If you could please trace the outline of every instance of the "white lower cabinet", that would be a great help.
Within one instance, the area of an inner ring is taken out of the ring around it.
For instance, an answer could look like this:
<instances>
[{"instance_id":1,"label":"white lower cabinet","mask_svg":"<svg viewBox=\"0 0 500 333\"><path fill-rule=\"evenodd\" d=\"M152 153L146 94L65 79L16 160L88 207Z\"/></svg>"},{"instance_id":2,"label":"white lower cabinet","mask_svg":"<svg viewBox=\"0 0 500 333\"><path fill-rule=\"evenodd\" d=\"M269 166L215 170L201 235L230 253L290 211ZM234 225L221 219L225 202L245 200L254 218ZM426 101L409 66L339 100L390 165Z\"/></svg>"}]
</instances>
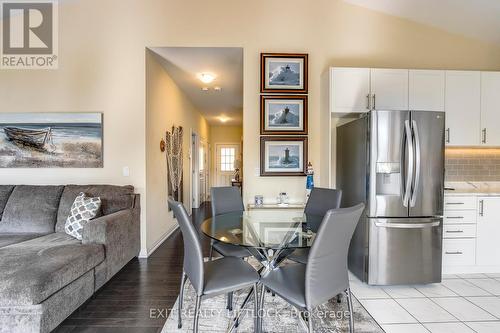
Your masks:
<instances>
[{"instance_id":1,"label":"white lower cabinet","mask_svg":"<svg viewBox=\"0 0 500 333\"><path fill-rule=\"evenodd\" d=\"M443 272L448 273L485 273L500 272L500 196L460 196L445 196L445 207L443 223Z\"/></svg>"},{"instance_id":2,"label":"white lower cabinet","mask_svg":"<svg viewBox=\"0 0 500 333\"><path fill-rule=\"evenodd\" d=\"M476 258L477 265L486 266L500 266L500 197L488 197L478 197L477 237L477 243Z\"/></svg>"}]
</instances>

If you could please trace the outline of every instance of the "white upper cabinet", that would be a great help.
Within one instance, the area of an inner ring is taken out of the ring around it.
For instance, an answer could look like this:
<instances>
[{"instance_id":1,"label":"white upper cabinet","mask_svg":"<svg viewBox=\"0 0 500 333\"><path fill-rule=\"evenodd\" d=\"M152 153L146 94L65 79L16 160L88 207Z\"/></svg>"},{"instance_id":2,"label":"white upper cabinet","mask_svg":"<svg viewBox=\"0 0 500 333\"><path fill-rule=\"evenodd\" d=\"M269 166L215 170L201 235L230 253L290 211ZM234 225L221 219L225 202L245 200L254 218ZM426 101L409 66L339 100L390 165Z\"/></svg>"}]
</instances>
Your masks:
<instances>
[{"instance_id":1,"label":"white upper cabinet","mask_svg":"<svg viewBox=\"0 0 500 333\"><path fill-rule=\"evenodd\" d=\"M480 126L481 94L481 76L480 72L474 71L446 71L445 107L446 117L446 145L451 146L476 146L480 144L479 130Z\"/></svg>"},{"instance_id":2,"label":"white upper cabinet","mask_svg":"<svg viewBox=\"0 0 500 333\"><path fill-rule=\"evenodd\" d=\"M409 110L428 111L445 111L445 71L439 70L409 70Z\"/></svg>"},{"instance_id":3,"label":"white upper cabinet","mask_svg":"<svg viewBox=\"0 0 500 333\"><path fill-rule=\"evenodd\" d=\"M500 210L500 197L478 197L477 237L476 242L476 261L477 265L486 266L494 266L500 265L500 244L498 240L500 233L500 221L498 218L498 213Z\"/></svg>"},{"instance_id":4,"label":"white upper cabinet","mask_svg":"<svg viewBox=\"0 0 500 333\"><path fill-rule=\"evenodd\" d=\"M330 74L331 78L330 82L331 86L331 94L330 98L331 112L338 113L358 113L367 112L369 109L370 87L370 68L332 68Z\"/></svg>"},{"instance_id":5,"label":"white upper cabinet","mask_svg":"<svg viewBox=\"0 0 500 333\"><path fill-rule=\"evenodd\" d=\"M500 144L500 72L481 72L481 134L480 136L482 145L491 146L499 146Z\"/></svg>"},{"instance_id":6,"label":"white upper cabinet","mask_svg":"<svg viewBox=\"0 0 500 333\"><path fill-rule=\"evenodd\" d=\"M408 110L408 69L371 69L371 109L382 110Z\"/></svg>"}]
</instances>

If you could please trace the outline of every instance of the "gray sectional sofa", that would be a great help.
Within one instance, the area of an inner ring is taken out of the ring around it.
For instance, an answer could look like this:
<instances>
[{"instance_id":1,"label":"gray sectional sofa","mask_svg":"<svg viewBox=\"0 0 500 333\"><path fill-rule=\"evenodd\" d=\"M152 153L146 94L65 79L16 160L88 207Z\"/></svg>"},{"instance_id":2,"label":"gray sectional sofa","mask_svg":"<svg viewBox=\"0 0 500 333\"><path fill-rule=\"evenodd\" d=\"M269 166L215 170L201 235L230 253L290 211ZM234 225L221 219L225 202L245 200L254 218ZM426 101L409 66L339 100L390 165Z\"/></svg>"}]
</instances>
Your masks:
<instances>
[{"instance_id":1,"label":"gray sectional sofa","mask_svg":"<svg viewBox=\"0 0 500 333\"><path fill-rule=\"evenodd\" d=\"M20 186L0 185L0 333L11 333L48 332L54 329L67 317L88 299L129 261L138 255L140 247L140 208L139 197L131 186L91 185L43 186ZM102 201L101 214L84 226L82 242L64 233L64 225L74 200L81 191L90 196L100 196Z\"/></svg>"}]
</instances>

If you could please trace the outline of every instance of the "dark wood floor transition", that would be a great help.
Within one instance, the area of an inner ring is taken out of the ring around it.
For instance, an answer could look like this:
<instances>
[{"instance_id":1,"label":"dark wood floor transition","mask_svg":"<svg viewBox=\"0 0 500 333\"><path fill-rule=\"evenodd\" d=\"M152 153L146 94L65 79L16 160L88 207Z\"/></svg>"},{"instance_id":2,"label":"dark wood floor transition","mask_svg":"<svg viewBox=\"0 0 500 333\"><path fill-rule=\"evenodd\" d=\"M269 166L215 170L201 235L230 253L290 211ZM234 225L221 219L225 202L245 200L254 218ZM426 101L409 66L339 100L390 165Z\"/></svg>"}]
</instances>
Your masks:
<instances>
[{"instance_id":1,"label":"dark wood floor transition","mask_svg":"<svg viewBox=\"0 0 500 333\"><path fill-rule=\"evenodd\" d=\"M147 259L133 259L86 303L77 310L56 329L57 333L95 332L104 333L153 333L160 332L166 320L168 313L176 301L178 295L182 270L183 252L182 234L177 229L171 237L167 240ZM205 218L210 216L210 204L204 203L201 208L193 211L193 221L197 224L201 223ZM202 237L204 245L204 251L208 256L209 242L206 237Z\"/></svg>"}]
</instances>

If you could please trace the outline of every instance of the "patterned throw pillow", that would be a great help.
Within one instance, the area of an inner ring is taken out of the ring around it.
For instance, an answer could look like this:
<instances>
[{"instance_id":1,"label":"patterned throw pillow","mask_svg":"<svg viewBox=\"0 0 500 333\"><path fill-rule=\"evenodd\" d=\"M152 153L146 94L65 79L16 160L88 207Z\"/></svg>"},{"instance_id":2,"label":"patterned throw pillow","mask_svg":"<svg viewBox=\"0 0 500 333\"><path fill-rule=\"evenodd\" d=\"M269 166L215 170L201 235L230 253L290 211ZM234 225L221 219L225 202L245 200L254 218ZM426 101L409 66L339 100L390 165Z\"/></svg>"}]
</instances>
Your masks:
<instances>
[{"instance_id":1,"label":"patterned throw pillow","mask_svg":"<svg viewBox=\"0 0 500 333\"><path fill-rule=\"evenodd\" d=\"M65 232L71 236L75 237L79 240L83 240L82 239L83 226L96 216L99 211L101 205L101 201L100 197L86 197L82 191L76 198L71 208L70 214L67 219L65 225Z\"/></svg>"}]
</instances>

